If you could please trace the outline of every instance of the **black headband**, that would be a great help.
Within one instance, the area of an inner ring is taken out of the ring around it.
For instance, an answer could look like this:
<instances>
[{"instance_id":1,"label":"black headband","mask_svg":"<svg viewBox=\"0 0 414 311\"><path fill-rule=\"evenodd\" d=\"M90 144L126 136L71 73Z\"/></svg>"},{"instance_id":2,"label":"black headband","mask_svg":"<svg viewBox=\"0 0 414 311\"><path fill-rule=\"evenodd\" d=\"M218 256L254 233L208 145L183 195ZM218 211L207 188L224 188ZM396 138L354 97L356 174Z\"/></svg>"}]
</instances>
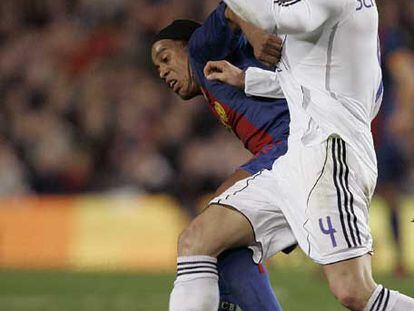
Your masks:
<instances>
[{"instance_id":1,"label":"black headband","mask_svg":"<svg viewBox=\"0 0 414 311\"><path fill-rule=\"evenodd\" d=\"M153 38L152 43L153 44L158 41L166 39L184 41L188 42L195 30L202 25L194 21L188 20L176 20L164 28Z\"/></svg>"}]
</instances>

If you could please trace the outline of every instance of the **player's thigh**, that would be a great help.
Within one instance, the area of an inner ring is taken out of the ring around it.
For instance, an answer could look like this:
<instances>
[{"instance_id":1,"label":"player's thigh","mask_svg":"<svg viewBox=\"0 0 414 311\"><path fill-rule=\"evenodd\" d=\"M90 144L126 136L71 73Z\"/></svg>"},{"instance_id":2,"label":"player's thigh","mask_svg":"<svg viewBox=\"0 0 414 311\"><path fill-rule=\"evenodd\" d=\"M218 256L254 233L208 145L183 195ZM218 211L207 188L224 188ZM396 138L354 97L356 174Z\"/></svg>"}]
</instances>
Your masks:
<instances>
[{"instance_id":1,"label":"player's thigh","mask_svg":"<svg viewBox=\"0 0 414 311\"><path fill-rule=\"evenodd\" d=\"M263 170L250 177L242 180L236 183L220 195L211 200L210 204L216 204L236 210L247 220L251 228L249 236L250 243L245 245L250 247L253 251L253 258L256 263L270 257L278 252L286 249L297 243L296 239L292 231L277 202L273 199L278 191L274 181L273 174L268 170Z\"/></svg>"},{"instance_id":2,"label":"player's thigh","mask_svg":"<svg viewBox=\"0 0 414 311\"><path fill-rule=\"evenodd\" d=\"M179 255L183 256L200 255L217 256L222 252L228 249L238 247L251 245L254 241L254 236L252 228L249 222L245 216L235 209L216 204L212 204L193 220L180 236L179 241Z\"/></svg>"},{"instance_id":3,"label":"player's thigh","mask_svg":"<svg viewBox=\"0 0 414 311\"><path fill-rule=\"evenodd\" d=\"M364 169L356 158L354 153L341 138L331 137L327 143L326 159L323 171L309 194L306 212L307 224L303 227L307 230L310 243L310 253L320 264L328 264L362 256L372 251L372 239L368 223L368 213L373 182L364 177Z\"/></svg>"},{"instance_id":4,"label":"player's thigh","mask_svg":"<svg viewBox=\"0 0 414 311\"><path fill-rule=\"evenodd\" d=\"M316 262L320 264L329 264L353 258L367 254L372 250L372 241L368 224L368 208L374 177L371 182L363 176L363 169L353 153L343 140L333 135L327 140L319 144L305 145L300 141L290 141L288 154L282 160L274 165L275 183L280 189L284 203L281 208L303 251Z\"/></svg>"}]
</instances>

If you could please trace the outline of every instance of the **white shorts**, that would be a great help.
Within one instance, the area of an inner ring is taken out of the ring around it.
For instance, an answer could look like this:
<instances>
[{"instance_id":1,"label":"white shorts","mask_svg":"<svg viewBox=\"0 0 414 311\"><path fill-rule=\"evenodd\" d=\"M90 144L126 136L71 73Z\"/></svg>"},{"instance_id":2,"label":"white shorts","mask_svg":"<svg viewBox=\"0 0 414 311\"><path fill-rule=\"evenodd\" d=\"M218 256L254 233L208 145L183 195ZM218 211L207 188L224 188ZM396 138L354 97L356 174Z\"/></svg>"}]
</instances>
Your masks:
<instances>
[{"instance_id":1,"label":"white shorts","mask_svg":"<svg viewBox=\"0 0 414 311\"><path fill-rule=\"evenodd\" d=\"M254 252L254 260L258 262L297 242L304 252L316 262L320 264L329 264L361 256L372 252L372 239L368 225L368 210L376 182L376 173L367 171L362 161L355 156L355 152L339 137L331 136L322 143L306 146L300 138L289 138L288 152L276 161L272 170L264 170L249 178L238 182L221 195L212 200L209 204L219 204L233 207L246 216L252 225L257 243L251 247Z\"/></svg>"}]
</instances>

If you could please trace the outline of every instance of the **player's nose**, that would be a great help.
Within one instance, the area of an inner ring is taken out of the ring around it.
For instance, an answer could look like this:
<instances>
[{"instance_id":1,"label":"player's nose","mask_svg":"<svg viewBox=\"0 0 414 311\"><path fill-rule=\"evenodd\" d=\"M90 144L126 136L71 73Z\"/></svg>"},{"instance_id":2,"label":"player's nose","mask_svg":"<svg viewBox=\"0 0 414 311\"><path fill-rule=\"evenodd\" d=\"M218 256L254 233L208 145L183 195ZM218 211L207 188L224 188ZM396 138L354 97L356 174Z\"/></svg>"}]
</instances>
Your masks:
<instances>
[{"instance_id":1,"label":"player's nose","mask_svg":"<svg viewBox=\"0 0 414 311\"><path fill-rule=\"evenodd\" d=\"M160 68L159 71L159 75L161 79L165 79L167 77L168 73L168 72L167 68Z\"/></svg>"}]
</instances>

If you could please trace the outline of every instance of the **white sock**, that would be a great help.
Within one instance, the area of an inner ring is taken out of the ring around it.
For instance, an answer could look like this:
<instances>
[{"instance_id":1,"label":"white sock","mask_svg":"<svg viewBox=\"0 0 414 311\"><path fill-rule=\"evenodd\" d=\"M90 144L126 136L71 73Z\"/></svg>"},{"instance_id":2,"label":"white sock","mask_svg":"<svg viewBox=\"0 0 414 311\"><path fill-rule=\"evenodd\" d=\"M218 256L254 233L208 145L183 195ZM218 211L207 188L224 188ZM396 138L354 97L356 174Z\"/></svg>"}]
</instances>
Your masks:
<instances>
[{"instance_id":1,"label":"white sock","mask_svg":"<svg viewBox=\"0 0 414 311\"><path fill-rule=\"evenodd\" d=\"M414 311L414 300L413 298L400 293L396 291L391 291L391 295L395 295L396 296L396 300L394 304L390 306L390 311L403 311L410 310Z\"/></svg>"},{"instance_id":2,"label":"white sock","mask_svg":"<svg viewBox=\"0 0 414 311\"><path fill-rule=\"evenodd\" d=\"M364 311L414 311L414 299L404 295L396 291L390 290L382 286L383 285L378 285L369 300L367 305L364 309Z\"/></svg>"},{"instance_id":3,"label":"white sock","mask_svg":"<svg viewBox=\"0 0 414 311\"><path fill-rule=\"evenodd\" d=\"M186 257L178 257L177 262L177 276L173 290L170 296L169 307L169 311L217 311L219 304L219 294L217 265L217 259L209 256L190 256Z\"/></svg>"}]
</instances>

